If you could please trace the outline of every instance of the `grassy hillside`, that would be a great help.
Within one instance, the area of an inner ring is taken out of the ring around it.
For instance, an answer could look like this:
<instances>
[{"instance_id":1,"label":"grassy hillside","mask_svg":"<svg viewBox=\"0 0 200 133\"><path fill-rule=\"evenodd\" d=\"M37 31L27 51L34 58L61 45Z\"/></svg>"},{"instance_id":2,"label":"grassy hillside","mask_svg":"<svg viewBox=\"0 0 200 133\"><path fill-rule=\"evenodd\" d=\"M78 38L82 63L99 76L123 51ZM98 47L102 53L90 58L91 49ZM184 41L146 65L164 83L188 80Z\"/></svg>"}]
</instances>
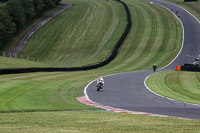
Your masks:
<instances>
[{"instance_id":1,"label":"grassy hillside","mask_svg":"<svg viewBox=\"0 0 200 133\"><path fill-rule=\"evenodd\" d=\"M200 92L200 73L196 72L188 72L170 71L164 71L166 72L162 72L154 74L148 78L147 82L147 86L152 90L159 94L166 96L170 98L174 99L191 103L200 104L200 96L199 98Z\"/></svg>"},{"instance_id":2,"label":"grassy hillside","mask_svg":"<svg viewBox=\"0 0 200 133\"><path fill-rule=\"evenodd\" d=\"M112 2L107 3L107 2L102 0L94 1L72 1L73 6L68 9L59 15L53 20L47 24L31 37L27 45L20 54L27 55L41 60L45 62L66 62L71 65L75 63L84 63L94 58L96 62L103 59L109 54L120 37L124 29L125 29L126 23L123 18L126 18L125 11L122 5L116 2L116 4Z\"/></svg>"},{"instance_id":3,"label":"grassy hillside","mask_svg":"<svg viewBox=\"0 0 200 133\"><path fill-rule=\"evenodd\" d=\"M166 65L176 56L179 51L182 41L182 28L179 22L171 13L160 7L153 4L137 1L130 1L126 0L125 2L127 3L132 15L132 27L131 31L120 50L120 51L116 59L103 69L120 70L126 71L137 70L143 70L150 69L155 62L159 68ZM165 21L170 19L172 21Z\"/></svg>"},{"instance_id":4,"label":"grassy hillside","mask_svg":"<svg viewBox=\"0 0 200 133\"><path fill-rule=\"evenodd\" d=\"M48 67L49 65L36 61L33 61L33 59L29 60L28 58L28 61L26 57L26 59L17 58L1 57L0 58L0 68L20 68L35 67Z\"/></svg>"},{"instance_id":5,"label":"grassy hillside","mask_svg":"<svg viewBox=\"0 0 200 133\"><path fill-rule=\"evenodd\" d=\"M46 25L31 37L27 45L20 54L26 56L30 56L48 63L61 63L65 66L77 66L95 63L107 57L122 34L126 25L126 19L124 7L118 2L108 2L100 0L98 1L93 1L89 2L83 1L79 2L75 1L72 2L73 6L68 9ZM106 67L106 69L118 65L118 69L127 68L126 71L144 69L149 69L152 67L149 64L157 63L158 66L163 67L172 60L179 51L182 38L182 29L178 21L170 12L166 12L163 8L147 3L134 1L132 2L126 1L132 14L133 25L132 26L131 31L120 50L119 55L115 61ZM170 23L166 22L169 18L171 19Z\"/></svg>"}]
</instances>

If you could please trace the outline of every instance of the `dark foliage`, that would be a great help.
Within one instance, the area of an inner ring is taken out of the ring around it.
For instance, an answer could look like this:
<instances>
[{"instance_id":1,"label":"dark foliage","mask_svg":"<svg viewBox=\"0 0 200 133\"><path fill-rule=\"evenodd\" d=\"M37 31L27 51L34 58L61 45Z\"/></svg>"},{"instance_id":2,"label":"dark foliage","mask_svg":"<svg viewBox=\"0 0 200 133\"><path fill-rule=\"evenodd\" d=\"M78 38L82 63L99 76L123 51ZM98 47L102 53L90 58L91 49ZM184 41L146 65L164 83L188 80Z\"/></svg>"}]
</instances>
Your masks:
<instances>
[{"instance_id":1,"label":"dark foliage","mask_svg":"<svg viewBox=\"0 0 200 133\"><path fill-rule=\"evenodd\" d=\"M44 10L45 6L45 5L43 0L33 0L34 5L37 17L38 15L39 17Z\"/></svg>"},{"instance_id":2,"label":"dark foliage","mask_svg":"<svg viewBox=\"0 0 200 133\"><path fill-rule=\"evenodd\" d=\"M26 22L30 22L36 15L36 13L33 0L21 0L21 2L25 12L24 13L26 21Z\"/></svg>"},{"instance_id":3,"label":"dark foliage","mask_svg":"<svg viewBox=\"0 0 200 133\"><path fill-rule=\"evenodd\" d=\"M12 20L16 25L16 27L17 31L18 31L22 30L25 26L26 20L25 15L25 11L22 3L21 0L9 0L7 4L7 9L10 15Z\"/></svg>"},{"instance_id":4,"label":"dark foliage","mask_svg":"<svg viewBox=\"0 0 200 133\"><path fill-rule=\"evenodd\" d=\"M15 23L11 21L11 19L8 13L9 12L3 11L5 10L0 10L0 48L12 37L16 30Z\"/></svg>"},{"instance_id":5,"label":"dark foliage","mask_svg":"<svg viewBox=\"0 0 200 133\"><path fill-rule=\"evenodd\" d=\"M7 2L9 0L0 0L0 2Z\"/></svg>"}]
</instances>

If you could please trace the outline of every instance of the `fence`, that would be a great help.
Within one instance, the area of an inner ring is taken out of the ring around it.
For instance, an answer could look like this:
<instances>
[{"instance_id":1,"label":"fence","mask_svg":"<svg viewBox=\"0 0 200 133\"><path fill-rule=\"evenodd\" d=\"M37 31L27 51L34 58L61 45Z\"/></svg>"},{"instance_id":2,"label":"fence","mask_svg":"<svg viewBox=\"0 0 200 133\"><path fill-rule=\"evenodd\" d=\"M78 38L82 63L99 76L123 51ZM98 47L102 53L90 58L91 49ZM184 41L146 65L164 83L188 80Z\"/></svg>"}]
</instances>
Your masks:
<instances>
[{"instance_id":1,"label":"fence","mask_svg":"<svg viewBox=\"0 0 200 133\"><path fill-rule=\"evenodd\" d=\"M45 61L38 59L35 57L29 56L19 55L15 55L10 52L6 52L4 51L0 52L0 56L5 57L14 58L23 59L31 61L39 62L41 63L48 64L50 66L65 67L69 67L83 64L94 59L98 54L96 54L101 52L99 50L92 55L92 56L77 60L69 61Z\"/></svg>"}]
</instances>

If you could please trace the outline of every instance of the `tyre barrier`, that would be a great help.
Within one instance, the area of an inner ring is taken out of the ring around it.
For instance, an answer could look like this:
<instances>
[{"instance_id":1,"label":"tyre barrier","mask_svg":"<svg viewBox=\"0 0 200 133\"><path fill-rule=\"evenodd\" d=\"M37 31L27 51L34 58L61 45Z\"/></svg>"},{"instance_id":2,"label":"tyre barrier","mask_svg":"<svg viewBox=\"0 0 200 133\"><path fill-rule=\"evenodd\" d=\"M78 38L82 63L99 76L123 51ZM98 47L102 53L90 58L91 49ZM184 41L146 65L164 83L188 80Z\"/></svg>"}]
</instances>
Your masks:
<instances>
[{"instance_id":1,"label":"tyre barrier","mask_svg":"<svg viewBox=\"0 0 200 133\"><path fill-rule=\"evenodd\" d=\"M106 65L112 61L116 56L120 47L128 34L130 30L131 26L131 15L128 6L123 2L119 0L118 0L124 7L126 12L127 18L127 24L125 30L120 38L116 44L113 50L109 56L104 60L95 64L93 64L86 66L79 67L61 68L29 68L16 68L0 69L0 75L7 74L27 73L36 72L48 72L65 71L75 71L90 70L94 69L99 68Z\"/></svg>"},{"instance_id":2,"label":"tyre barrier","mask_svg":"<svg viewBox=\"0 0 200 133\"><path fill-rule=\"evenodd\" d=\"M198 2L200 0L184 0L184 2L190 2L194 1Z\"/></svg>"},{"instance_id":3,"label":"tyre barrier","mask_svg":"<svg viewBox=\"0 0 200 133\"><path fill-rule=\"evenodd\" d=\"M200 66L199 65L189 64L184 64L184 66L181 66L181 71L189 71L200 72Z\"/></svg>"}]
</instances>

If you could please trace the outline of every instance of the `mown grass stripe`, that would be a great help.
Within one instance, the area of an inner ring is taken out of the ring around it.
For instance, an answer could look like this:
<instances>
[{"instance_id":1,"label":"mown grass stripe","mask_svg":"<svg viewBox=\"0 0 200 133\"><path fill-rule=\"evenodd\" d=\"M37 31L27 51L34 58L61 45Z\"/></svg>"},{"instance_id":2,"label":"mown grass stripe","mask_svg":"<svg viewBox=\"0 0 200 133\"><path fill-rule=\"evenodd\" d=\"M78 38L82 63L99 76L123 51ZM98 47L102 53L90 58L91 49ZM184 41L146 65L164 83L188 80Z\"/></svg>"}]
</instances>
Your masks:
<instances>
[{"instance_id":1,"label":"mown grass stripe","mask_svg":"<svg viewBox=\"0 0 200 133\"><path fill-rule=\"evenodd\" d=\"M75 24L75 27L73 27L72 32L68 32L71 34L66 38L76 39L74 40L69 40L68 43L72 42L73 46L71 46L73 53L76 53L73 59L73 57L72 51L70 55L70 58L67 58L68 62L70 60L77 60L77 56L78 55L80 55L78 58L82 58L86 55L85 59L86 58L88 58L92 55L90 54L97 50L96 44L97 46L99 45L98 42L99 42L106 39L105 38L110 31L110 29L112 33L112 29L109 28L110 24L113 25L112 23L114 22L115 23L116 18L111 21L108 21L113 18L113 12L117 12L113 10L117 10L111 6L109 5L111 4L107 4L104 2L98 2L94 1L95 4L91 4L91 2L88 2L89 7L86 12L82 18L79 19L75 18L78 20L78 24ZM54 53L53 55L57 55L53 58L49 57L51 61L54 60L56 60L65 61L67 56L65 56L65 55L69 53L67 51L63 53L66 54L64 55L59 55L55 53L59 53L60 54L60 49L55 49L57 50L52 53ZM85 38L87 35L88 34L90 35L86 38L90 37L89 42L79 41L77 41L81 38ZM47 53L43 53L43 59L47 61L48 59L48 55L52 55ZM84 26L81 26L86 24L85 22L89 20L88 17L89 15L91 19L93 20L88 23L87 22L88 28ZM105 9L103 12L98 12L97 9L98 11L97 7ZM100 33L99 31L97 35L95 30L94 34L93 35L93 31L87 29L94 29L98 31L100 30ZM104 32L106 31L101 29L109 29L108 32ZM77 32L77 27L80 31L81 32ZM83 53L86 49L87 51L82 55L81 54ZM81 11L80 9L74 12ZM88 48L84 47L88 45L89 45ZM28 50L27 49L28 53L32 51ZM90 46L90 51L87 50L89 48ZM77 7L74 7L70 10L74 10L72 9ZM80 13L77 13L77 17L79 14ZM80 33L83 35L78 34L76 33ZM81 28L84 28L82 31ZM95 24L95 28L93 27ZM52 41L50 42L54 42L56 41ZM51 49L53 48L49 48L49 50ZM36 53L40 53L42 52L38 52ZM84 3L83 5L80 6L84 6ZM102 23L99 22L103 21L102 22ZM92 42L90 41L91 39L92 41ZM43 40L42 44L44 42ZM101 42L100 45L102 45ZM82 13L84 12L79 12ZM47 24L46 27L48 26ZM99 38L102 37L104 38ZM49 41L44 41L47 42ZM64 47L61 49L62 50ZM33 54L36 55L38 54Z\"/></svg>"},{"instance_id":2,"label":"mown grass stripe","mask_svg":"<svg viewBox=\"0 0 200 133\"><path fill-rule=\"evenodd\" d=\"M147 81L147 83L148 87L157 93L161 95L163 95L170 98L182 101L196 104L200 104L200 97L199 99L200 91L200 84L198 78L200 74L197 72L186 72L168 71L164 71L166 72L162 72L155 74L153 74Z\"/></svg>"},{"instance_id":3,"label":"mown grass stripe","mask_svg":"<svg viewBox=\"0 0 200 133\"><path fill-rule=\"evenodd\" d=\"M153 69L151 68L154 63L161 67L167 65L167 63L175 57L175 53L177 54L179 50L182 43L180 35L182 34L182 28L179 21L168 11L162 7L140 1L140 2L135 1L131 2L127 1L129 7L131 12L133 12L132 17L133 23L132 28L128 37L121 48L119 54L115 60L109 65L104 68L109 69L111 65L116 66L111 70L118 70L122 69L127 71ZM170 49L163 49L164 51L159 50L164 46ZM172 21L168 23L167 22L168 19L172 19ZM153 46L150 46L152 42ZM168 39L166 42L166 37ZM141 35L141 38L138 36Z\"/></svg>"}]
</instances>

